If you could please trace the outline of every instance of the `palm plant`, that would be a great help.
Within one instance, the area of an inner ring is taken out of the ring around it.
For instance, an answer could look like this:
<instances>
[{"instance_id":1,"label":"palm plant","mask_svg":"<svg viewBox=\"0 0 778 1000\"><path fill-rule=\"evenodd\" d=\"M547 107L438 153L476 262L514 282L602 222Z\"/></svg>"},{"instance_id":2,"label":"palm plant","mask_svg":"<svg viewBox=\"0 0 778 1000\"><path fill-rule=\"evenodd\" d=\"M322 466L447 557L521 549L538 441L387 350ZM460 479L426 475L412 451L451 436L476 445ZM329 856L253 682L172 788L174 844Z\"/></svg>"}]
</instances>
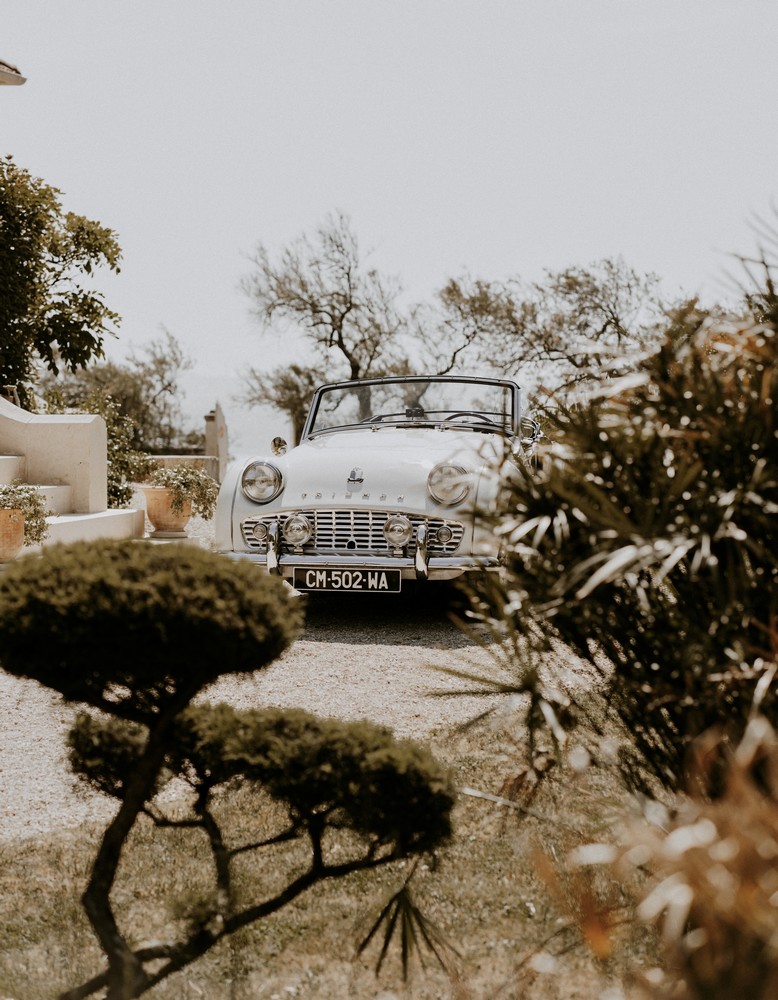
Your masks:
<instances>
[{"instance_id":1,"label":"palm plant","mask_svg":"<svg viewBox=\"0 0 778 1000\"><path fill-rule=\"evenodd\" d=\"M505 504L512 514L499 528L505 540L506 574L502 582L482 581L474 598L475 614L494 628L515 636L516 645L543 654L557 635L599 671L604 707L624 729L620 763L630 786L649 791L653 779L670 789L683 787L689 743L710 727L718 727L734 741L743 733L758 689L763 711L775 722L778 702L769 684L758 685L778 652L778 460L774 400L778 374L777 300L770 283L761 298L771 300L761 317L728 320L701 314L692 304L675 316L660 350L643 360L634 374L602 388L598 396L575 409L550 412L546 432L551 440L539 477L523 470L506 477ZM554 719L551 737L564 738L552 705L534 714L535 725ZM592 748L596 755L598 722L585 705L579 705L596 730ZM524 677L519 687L538 690L537 683Z\"/></svg>"}]
</instances>

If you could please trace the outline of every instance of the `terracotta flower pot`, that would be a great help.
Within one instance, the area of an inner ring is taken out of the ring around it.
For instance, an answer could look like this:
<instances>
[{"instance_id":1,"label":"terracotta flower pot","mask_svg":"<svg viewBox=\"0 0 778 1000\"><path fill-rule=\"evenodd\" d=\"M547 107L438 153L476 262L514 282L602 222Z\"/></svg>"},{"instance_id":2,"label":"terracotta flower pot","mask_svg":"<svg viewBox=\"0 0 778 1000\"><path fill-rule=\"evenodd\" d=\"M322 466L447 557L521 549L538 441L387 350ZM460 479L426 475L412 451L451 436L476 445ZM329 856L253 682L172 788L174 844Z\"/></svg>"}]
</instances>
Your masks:
<instances>
[{"instance_id":1,"label":"terracotta flower pot","mask_svg":"<svg viewBox=\"0 0 778 1000\"><path fill-rule=\"evenodd\" d=\"M148 519L154 529L149 537L156 538L175 538L186 537L185 527L193 513L190 500L184 500L182 513L177 513L172 510L172 491L166 487L159 487L143 486L146 503L146 511Z\"/></svg>"},{"instance_id":2,"label":"terracotta flower pot","mask_svg":"<svg viewBox=\"0 0 778 1000\"><path fill-rule=\"evenodd\" d=\"M24 517L20 509L0 509L0 563L13 560L20 552L24 543Z\"/></svg>"}]
</instances>

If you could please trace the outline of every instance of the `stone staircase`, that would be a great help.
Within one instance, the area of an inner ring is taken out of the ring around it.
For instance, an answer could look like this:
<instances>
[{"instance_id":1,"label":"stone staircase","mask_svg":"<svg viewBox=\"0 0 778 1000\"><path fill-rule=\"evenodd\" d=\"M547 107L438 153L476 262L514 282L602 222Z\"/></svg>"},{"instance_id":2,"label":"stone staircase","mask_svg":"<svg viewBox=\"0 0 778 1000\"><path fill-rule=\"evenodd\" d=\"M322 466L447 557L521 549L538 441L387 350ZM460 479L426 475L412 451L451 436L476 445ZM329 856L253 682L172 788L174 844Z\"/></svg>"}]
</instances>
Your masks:
<instances>
[{"instance_id":1,"label":"stone staircase","mask_svg":"<svg viewBox=\"0 0 778 1000\"><path fill-rule=\"evenodd\" d=\"M145 512L141 509L110 509L86 513L74 513L73 508L73 487L65 484L30 483L37 487L45 499L46 504L51 513L47 519L49 532L43 546L61 542L67 543L105 538L143 537L145 530ZM0 455L0 483L10 483L16 481L28 482L25 457L18 455ZM41 545L25 546L22 553L39 550Z\"/></svg>"},{"instance_id":2,"label":"stone staircase","mask_svg":"<svg viewBox=\"0 0 778 1000\"><path fill-rule=\"evenodd\" d=\"M43 545L101 538L142 538L145 532L145 512L141 509L107 509L106 490L106 448L105 425L101 418L89 415L53 416L30 414L0 398L0 483L10 483L16 480L39 487L52 513L48 518L49 534ZM28 546L23 551L34 551L41 546Z\"/></svg>"}]
</instances>

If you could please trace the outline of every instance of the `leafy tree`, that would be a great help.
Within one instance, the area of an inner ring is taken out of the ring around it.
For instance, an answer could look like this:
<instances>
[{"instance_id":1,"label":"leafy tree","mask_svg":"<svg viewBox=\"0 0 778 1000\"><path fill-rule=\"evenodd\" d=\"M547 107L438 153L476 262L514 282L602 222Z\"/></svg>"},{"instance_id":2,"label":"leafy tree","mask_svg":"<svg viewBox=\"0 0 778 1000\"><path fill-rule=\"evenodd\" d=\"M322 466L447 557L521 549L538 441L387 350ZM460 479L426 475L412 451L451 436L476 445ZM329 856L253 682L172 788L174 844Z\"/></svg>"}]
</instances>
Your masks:
<instances>
[{"instance_id":1,"label":"leafy tree","mask_svg":"<svg viewBox=\"0 0 778 1000\"><path fill-rule=\"evenodd\" d=\"M396 743L388 731L370 724L320 720L301 711L261 710L238 711L226 705L212 706L194 698L210 683L224 675L259 670L279 655L300 629L300 605L277 579L209 552L188 547L151 547L127 541L58 546L10 565L0 580L0 657L7 672L36 679L68 700L99 710L80 714L69 738L72 769L94 788L119 800L119 808L102 837L82 902L106 958L106 968L61 998L74 1000L98 993L110 1000L139 997L237 931L281 909L317 883L431 852L449 836L453 793L447 777L425 751L409 743ZM112 895L130 831L141 821L203 837L212 855L214 881L211 906L193 910L166 941L135 947L131 928L123 928ZM286 820L273 835L237 845L223 828L213 799L236 779L256 790L258 811L266 794L285 807ZM260 899L248 900L245 884L238 891L235 859L294 839L307 845L308 862ZM156 794L174 774L189 784L194 794L189 816L168 816ZM341 829L354 834L333 848L332 835Z\"/></svg>"},{"instance_id":2,"label":"leafy tree","mask_svg":"<svg viewBox=\"0 0 778 1000\"><path fill-rule=\"evenodd\" d=\"M119 401L122 408L132 419L136 429L136 443L140 449L157 454L202 447L203 434L185 428L181 406L182 394L179 381L182 374L193 367L193 361L186 355L178 340L166 329L163 336L146 344L139 353L132 352L125 367L124 396L121 391L122 382L115 386L111 394Z\"/></svg>"},{"instance_id":3,"label":"leafy tree","mask_svg":"<svg viewBox=\"0 0 778 1000\"><path fill-rule=\"evenodd\" d=\"M778 330L774 318L713 318L690 305L675 317L659 350L639 364L636 371L579 406L550 415L548 432L554 442L544 456L541 476L517 469L506 480L507 523L502 526L506 549L506 579L481 584L476 613L514 637L516 656L529 666L519 687L532 693L533 723L550 724L550 735L561 744L576 700L554 699L536 673L556 634L599 673L603 705L624 730L621 767L631 785L650 792L652 778L671 790L684 787L689 744L710 727L720 728L731 743L742 735L755 701L774 723L778 709L772 678L778 653L778 535L778 462L774 399L778 368ZM774 316L778 301L768 285L763 291L764 317ZM597 717L578 699L579 710L597 733ZM599 755L596 734L590 749Z\"/></svg>"},{"instance_id":4,"label":"leafy tree","mask_svg":"<svg viewBox=\"0 0 778 1000\"><path fill-rule=\"evenodd\" d=\"M110 398L125 422L130 445L135 451L160 454L196 449L202 446L202 435L185 429L181 403L180 376L192 367L192 361L186 355L177 339L167 330L164 335L149 342L138 352L132 352L125 363L109 362L94 364L82 371L43 378L41 384L46 398L57 398L64 407L84 411L87 400Z\"/></svg>"},{"instance_id":5,"label":"leafy tree","mask_svg":"<svg viewBox=\"0 0 778 1000\"><path fill-rule=\"evenodd\" d=\"M30 386L35 380L37 364L56 374L60 366L71 372L83 368L93 359L102 357L105 336L114 333L120 317L106 306L100 293L86 289L84 282L100 265L119 272L120 249L114 232L94 221L62 209L59 191L15 164L11 157L0 158L0 378L3 384L16 384L23 403L30 403Z\"/></svg>"},{"instance_id":6,"label":"leafy tree","mask_svg":"<svg viewBox=\"0 0 778 1000\"><path fill-rule=\"evenodd\" d=\"M184 429L178 377L192 365L174 336L166 331L164 337L146 344L140 354L133 353L126 364L111 362L94 364L81 371L41 377L39 388L47 412L74 412L97 413L106 420L108 445L108 507L127 507L131 501L134 483L144 480L155 467L147 456L202 447L202 435Z\"/></svg>"}]
</instances>

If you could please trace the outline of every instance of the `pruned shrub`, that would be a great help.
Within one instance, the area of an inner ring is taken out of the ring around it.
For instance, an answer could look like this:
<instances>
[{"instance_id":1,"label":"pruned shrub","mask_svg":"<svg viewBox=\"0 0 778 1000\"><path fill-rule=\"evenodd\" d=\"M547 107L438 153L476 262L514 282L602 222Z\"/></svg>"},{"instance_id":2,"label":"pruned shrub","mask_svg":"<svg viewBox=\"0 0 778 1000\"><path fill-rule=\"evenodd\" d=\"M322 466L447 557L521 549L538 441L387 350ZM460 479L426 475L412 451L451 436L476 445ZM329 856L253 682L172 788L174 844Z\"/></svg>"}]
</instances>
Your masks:
<instances>
[{"instance_id":1,"label":"pruned shrub","mask_svg":"<svg viewBox=\"0 0 778 1000\"><path fill-rule=\"evenodd\" d=\"M256 671L276 658L296 635L301 623L300 602L290 598L280 580L258 572L256 568L192 546L158 546L122 541L53 546L42 555L22 558L9 567L0 580L0 661L7 672L37 680L73 701L88 703L116 715L144 723L171 701L187 702L196 692L223 674Z\"/></svg>"},{"instance_id":2,"label":"pruned shrub","mask_svg":"<svg viewBox=\"0 0 778 1000\"><path fill-rule=\"evenodd\" d=\"M453 805L453 790L448 778L428 751L411 741L396 742L389 730L366 722L346 723L330 719L318 719L303 711L264 710L240 713L224 748L224 756L247 777L260 782L274 797L287 803L293 815L305 818L327 816L357 832L375 837L378 843L391 844L403 852L419 852L437 847L450 835L450 810Z\"/></svg>"},{"instance_id":3,"label":"pruned shrub","mask_svg":"<svg viewBox=\"0 0 778 1000\"><path fill-rule=\"evenodd\" d=\"M451 833L450 814L455 798L450 778L428 751L411 741L396 741L388 729L365 721L351 722L319 718L303 710L285 709L237 710L228 705L195 705L186 710L178 721L161 773L165 780L178 776L195 786L203 803L215 789L239 778L262 789L287 807L293 829L321 839L326 829L349 829L370 841L375 849L406 855L428 851L443 844ZM143 750L137 725L118 720L98 719L83 713L69 736L72 769L97 790L121 799L128 780Z\"/></svg>"},{"instance_id":4,"label":"pruned shrub","mask_svg":"<svg viewBox=\"0 0 778 1000\"><path fill-rule=\"evenodd\" d=\"M237 931L280 910L316 884L434 850L448 838L454 795L449 779L427 752L409 743L397 743L388 730L369 724L321 720L301 711L237 711L225 705L192 704L196 694L222 675L254 671L267 665L289 645L301 625L302 604L279 580L254 568L190 546L155 546L130 541L57 546L12 565L0 579L0 661L11 674L34 678L71 700L102 710L97 715L81 711L69 736L71 769L94 788L122 803L104 832L83 897L84 908L107 961L104 969L60 998L80 1000L97 993L111 1000L138 998ZM213 884L205 912L197 902L170 931L170 940L135 946L136 928L123 927L114 906L120 861L133 830L141 817L188 837L204 838L211 855ZM257 811L268 807L267 794L287 808L279 830L254 842L238 843L222 827L213 795L238 780L256 791ZM291 841L307 844L309 863L300 870L299 851L283 885L252 901L236 882L235 858ZM176 775L194 791L183 816L166 813L157 794ZM410 946L405 922L402 938L403 956ZM406 883L397 897L411 907ZM332 839L339 831L352 835L335 846ZM413 927L427 926L413 908ZM386 945L394 932L394 920L386 930Z\"/></svg>"}]
</instances>

